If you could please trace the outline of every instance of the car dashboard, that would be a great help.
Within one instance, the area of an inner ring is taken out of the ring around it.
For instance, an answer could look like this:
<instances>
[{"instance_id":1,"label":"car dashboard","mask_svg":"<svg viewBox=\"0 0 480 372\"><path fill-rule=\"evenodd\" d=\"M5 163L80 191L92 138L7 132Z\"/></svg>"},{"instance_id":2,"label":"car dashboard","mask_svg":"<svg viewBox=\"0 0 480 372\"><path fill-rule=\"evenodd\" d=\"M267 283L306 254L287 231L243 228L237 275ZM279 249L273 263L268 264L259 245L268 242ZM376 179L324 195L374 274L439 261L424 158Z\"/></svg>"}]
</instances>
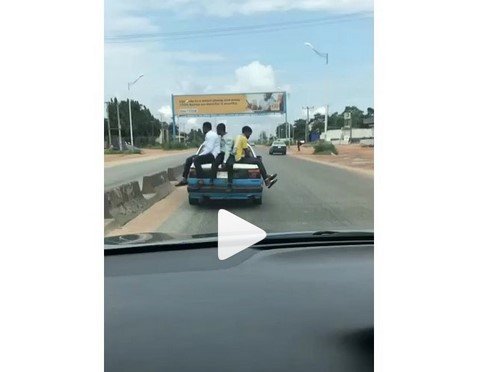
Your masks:
<instances>
[{"instance_id":1,"label":"car dashboard","mask_svg":"<svg viewBox=\"0 0 480 372\"><path fill-rule=\"evenodd\" d=\"M277 248L254 246L225 261L218 261L216 247L203 244L193 249L181 249L172 245L169 249L156 251L148 247L135 253L135 249L123 252L112 250L105 257L105 371L373 371L373 243L315 244Z\"/></svg>"}]
</instances>

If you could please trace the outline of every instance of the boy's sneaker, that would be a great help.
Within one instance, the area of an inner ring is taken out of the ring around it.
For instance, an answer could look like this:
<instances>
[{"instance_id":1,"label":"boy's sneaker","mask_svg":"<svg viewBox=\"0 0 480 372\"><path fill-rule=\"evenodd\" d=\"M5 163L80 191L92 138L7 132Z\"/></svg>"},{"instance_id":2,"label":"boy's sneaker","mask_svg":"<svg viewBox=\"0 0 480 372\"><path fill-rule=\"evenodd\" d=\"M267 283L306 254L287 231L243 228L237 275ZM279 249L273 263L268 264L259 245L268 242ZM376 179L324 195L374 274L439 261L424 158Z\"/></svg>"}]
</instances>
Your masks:
<instances>
[{"instance_id":1,"label":"boy's sneaker","mask_svg":"<svg viewBox=\"0 0 480 372\"><path fill-rule=\"evenodd\" d=\"M188 185L187 179L184 178L174 186L178 187L181 186Z\"/></svg>"}]
</instances>

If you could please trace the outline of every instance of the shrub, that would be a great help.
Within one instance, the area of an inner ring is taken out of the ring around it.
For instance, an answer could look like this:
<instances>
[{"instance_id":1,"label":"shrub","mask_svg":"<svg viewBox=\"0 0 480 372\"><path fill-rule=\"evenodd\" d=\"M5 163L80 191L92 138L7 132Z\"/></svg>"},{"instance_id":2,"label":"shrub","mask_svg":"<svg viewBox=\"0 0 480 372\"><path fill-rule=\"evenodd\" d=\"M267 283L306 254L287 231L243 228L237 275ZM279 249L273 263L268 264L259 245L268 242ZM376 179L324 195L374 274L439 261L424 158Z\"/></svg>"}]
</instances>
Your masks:
<instances>
[{"instance_id":1,"label":"shrub","mask_svg":"<svg viewBox=\"0 0 480 372\"><path fill-rule=\"evenodd\" d=\"M338 154L338 152L335 146L330 142L322 140L322 141L317 142L314 146L314 154L327 154L329 155L333 153L334 155Z\"/></svg>"},{"instance_id":2,"label":"shrub","mask_svg":"<svg viewBox=\"0 0 480 372\"><path fill-rule=\"evenodd\" d=\"M141 150L140 149L128 150L123 150L123 151L112 149L105 149L104 152L104 154L141 154Z\"/></svg>"}]
</instances>

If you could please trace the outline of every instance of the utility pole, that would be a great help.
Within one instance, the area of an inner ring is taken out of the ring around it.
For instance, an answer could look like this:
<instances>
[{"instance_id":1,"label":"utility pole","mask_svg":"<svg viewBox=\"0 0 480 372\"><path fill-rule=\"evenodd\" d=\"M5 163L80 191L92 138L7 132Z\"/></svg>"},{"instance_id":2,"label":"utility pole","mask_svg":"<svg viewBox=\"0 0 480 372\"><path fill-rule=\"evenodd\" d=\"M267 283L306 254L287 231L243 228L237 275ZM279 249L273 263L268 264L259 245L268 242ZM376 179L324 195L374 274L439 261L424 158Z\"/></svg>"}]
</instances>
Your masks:
<instances>
[{"instance_id":1,"label":"utility pole","mask_svg":"<svg viewBox=\"0 0 480 372\"><path fill-rule=\"evenodd\" d=\"M164 126L163 119L163 115L164 114L160 113L160 121L161 139L161 143L163 144L166 139L166 132ZM168 128L167 126L167 130L168 132Z\"/></svg>"},{"instance_id":2,"label":"utility pole","mask_svg":"<svg viewBox=\"0 0 480 372\"><path fill-rule=\"evenodd\" d=\"M311 43L305 41L304 45L311 49L311 50L321 58L325 59L325 64L328 65L329 57L328 53L323 53L318 51ZM326 137L328 128L328 108L329 110L328 103L328 98L326 93L325 92L326 103L325 110L326 110L324 123L325 139L326 141Z\"/></svg>"},{"instance_id":3,"label":"utility pole","mask_svg":"<svg viewBox=\"0 0 480 372\"><path fill-rule=\"evenodd\" d=\"M132 149L134 145L133 138L133 128L132 119L131 106L130 91L130 87L134 85L142 76L143 78L143 74L137 78L137 79L132 82L129 82L128 85L128 99L127 97L128 102L129 112L130 132L130 137L131 143Z\"/></svg>"},{"instance_id":4,"label":"utility pole","mask_svg":"<svg viewBox=\"0 0 480 372\"><path fill-rule=\"evenodd\" d=\"M314 108L314 106L306 106L301 108L307 111L307 118L305 126L305 143L308 142L308 130L309 118L309 114L310 110Z\"/></svg>"},{"instance_id":5,"label":"utility pole","mask_svg":"<svg viewBox=\"0 0 480 372\"><path fill-rule=\"evenodd\" d=\"M108 139L108 147L110 148L112 145L111 132L110 123L109 106L109 102L105 102L107 111L107 121Z\"/></svg>"},{"instance_id":6,"label":"utility pole","mask_svg":"<svg viewBox=\"0 0 480 372\"><path fill-rule=\"evenodd\" d=\"M327 137L328 123L329 105L327 104L325 107L325 116L324 127L325 137L325 141L327 141Z\"/></svg>"},{"instance_id":7,"label":"utility pole","mask_svg":"<svg viewBox=\"0 0 480 372\"><path fill-rule=\"evenodd\" d=\"M117 98L116 97L117 107L117 114L118 132L119 150L122 151L123 151L123 147L121 133L120 115L119 112L119 103Z\"/></svg>"}]
</instances>

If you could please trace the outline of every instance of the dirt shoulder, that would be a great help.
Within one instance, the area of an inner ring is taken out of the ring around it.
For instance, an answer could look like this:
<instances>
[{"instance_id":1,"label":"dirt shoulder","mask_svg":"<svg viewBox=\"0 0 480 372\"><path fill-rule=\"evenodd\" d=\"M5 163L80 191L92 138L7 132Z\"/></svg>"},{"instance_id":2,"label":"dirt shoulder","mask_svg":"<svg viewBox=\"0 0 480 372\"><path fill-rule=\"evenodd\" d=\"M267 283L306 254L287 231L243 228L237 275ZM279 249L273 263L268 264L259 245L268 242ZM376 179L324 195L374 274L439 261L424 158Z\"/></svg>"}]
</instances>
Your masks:
<instances>
[{"instance_id":1,"label":"dirt shoulder","mask_svg":"<svg viewBox=\"0 0 480 372\"><path fill-rule=\"evenodd\" d=\"M122 164L139 162L149 160L185 153L191 153L195 152L195 149L177 150L148 149L142 149L142 154L104 154L104 167L110 167Z\"/></svg>"},{"instance_id":2,"label":"dirt shoulder","mask_svg":"<svg viewBox=\"0 0 480 372\"><path fill-rule=\"evenodd\" d=\"M320 163L369 175L373 176L374 172L374 147L362 147L356 144L351 145L335 145L338 151L338 155L314 155L312 147L301 147L299 152L295 146L291 146L287 154L291 156L306 160Z\"/></svg>"}]
</instances>

